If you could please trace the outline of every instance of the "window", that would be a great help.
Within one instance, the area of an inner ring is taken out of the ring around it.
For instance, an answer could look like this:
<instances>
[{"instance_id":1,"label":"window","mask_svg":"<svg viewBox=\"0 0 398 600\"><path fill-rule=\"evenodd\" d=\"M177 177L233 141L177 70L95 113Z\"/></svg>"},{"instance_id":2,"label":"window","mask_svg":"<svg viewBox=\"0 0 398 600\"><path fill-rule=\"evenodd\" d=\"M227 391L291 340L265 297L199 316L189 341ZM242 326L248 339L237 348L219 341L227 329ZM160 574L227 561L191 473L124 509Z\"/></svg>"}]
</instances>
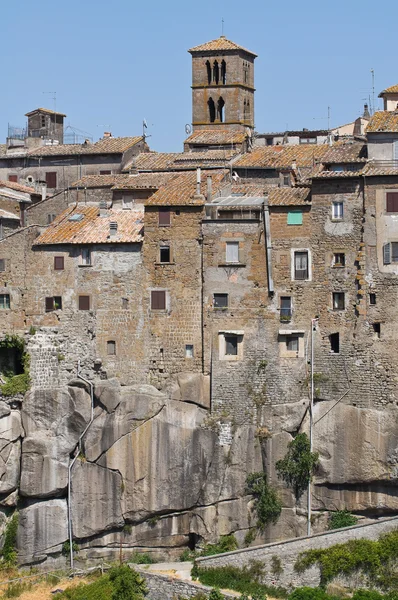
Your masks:
<instances>
[{"instance_id":1,"label":"window","mask_svg":"<svg viewBox=\"0 0 398 600\"><path fill-rule=\"evenodd\" d=\"M225 355L228 356L237 356L238 354L238 337L239 336L235 335L226 334L225 337Z\"/></svg>"},{"instance_id":2,"label":"window","mask_svg":"<svg viewBox=\"0 0 398 600\"><path fill-rule=\"evenodd\" d=\"M64 257L62 256L55 256L54 259L54 270L64 270Z\"/></svg>"},{"instance_id":3,"label":"window","mask_svg":"<svg viewBox=\"0 0 398 600\"><path fill-rule=\"evenodd\" d=\"M224 59L221 63L221 80L223 85L227 84L226 83L226 63Z\"/></svg>"},{"instance_id":4,"label":"window","mask_svg":"<svg viewBox=\"0 0 398 600\"><path fill-rule=\"evenodd\" d=\"M122 298L122 309L128 309L129 301L127 298Z\"/></svg>"},{"instance_id":5,"label":"window","mask_svg":"<svg viewBox=\"0 0 398 600\"><path fill-rule=\"evenodd\" d=\"M343 253L334 253L333 258L333 267L344 267L345 265L345 254Z\"/></svg>"},{"instance_id":6,"label":"window","mask_svg":"<svg viewBox=\"0 0 398 600\"><path fill-rule=\"evenodd\" d=\"M398 192L387 192L386 195L386 212L398 212Z\"/></svg>"},{"instance_id":7,"label":"window","mask_svg":"<svg viewBox=\"0 0 398 600\"><path fill-rule=\"evenodd\" d=\"M16 175L9 175L8 177L8 181L11 182L17 183L18 181L18 176Z\"/></svg>"},{"instance_id":8,"label":"window","mask_svg":"<svg viewBox=\"0 0 398 600\"><path fill-rule=\"evenodd\" d=\"M376 294L374 293L370 293L369 296L369 301L370 305L376 305Z\"/></svg>"},{"instance_id":9,"label":"window","mask_svg":"<svg viewBox=\"0 0 398 600\"><path fill-rule=\"evenodd\" d=\"M169 208L161 208L159 209L158 218L158 222L159 226L170 226L170 212Z\"/></svg>"},{"instance_id":10,"label":"window","mask_svg":"<svg viewBox=\"0 0 398 600\"><path fill-rule=\"evenodd\" d=\"M309 276L308 262L308 251L295 251L294 254L294 280L307 280Z\"/></svg>"},{"instance_id":11,"label":"window","mask_svg":"<svg viewBox=\"0 0 398 600\"><path fill-rule=\"evenodd\" d=\"M158 291L152 291L151 294L151 309L154 310L165 310L166 308L166 291L160 291L156 290Z\"/></svg>"},{"instance_id":12,"label":"window","mask_svg":"<svg viewBox=\"0 0 398 600\"><path fill-rule=\"evenodd\" d=\"M303 212L300 210L289 210L287 214L287 225L302 225L303 221Z\"/></svg>"},{"instance_id":13,"label":"window","mask_svg":"<svg viewBox=\"0 0 398 600\"><path fill-rule=\"evenodd\" d=\"M79 310L86 310L84 311L90 310L90 296L84 295L80 295L78 299L78 304Z\"/></svg>"},{"instance_id":14,"label":"window","mask_svg":"<svg viewBox=\"0 0 398 600\"><path fill-rule=\"evenodd\" d=\"M99 174L102 175L108 175L112 174L112 171L110 170L100 170Z\"/></svg>"},{"instance_id":15,"label":"window","mask_svg":"<svg viewBox=\"0 0 398 600\"><path fill-rule=\"evenodd\" d=\"M209 98L208 102L209 116L209 120L212 124L215 120L216 113L215 104L212 98Z\"/></svg>"},{"instance_id":16,"label":"window","mask_svg":"<svg viewBox=\"0 0 398 600\"><path fill-rule=\"evenodd\" d=\"M345 294L342 292L335 292L332 294L333 298L333 310L344 310L345 306Z\"/></svg>"},{"instance_id":17,"label":"window","mask_svg":"<svg viewBox=\"0 0 398 600\"><path fill-rule=\"evenodd\" d=\"M343 218L343 202L333 202L332 207L332 219L335 220L342 220Z\"/></svg>"},{"instance_id":18,"label":"window","mask_svg":"<svg viewBox=\"0 0 398 600\"><path fill-rule=\"evenodd\" d=\"M211 83L211 66L209 61L207 61L206 64L207 77L208 85L212 84Z\"/></svg>"},{"instance_id":19,"label":"window","mask_svg":"<svg viewBox=\"0 0 398 600\"><path fill-rule=\"evenodd\" d=\"M56 310L62 310L62 297L46 297L45 302L45 311L48 312Z\"/></svg>"},{"instance_id":20,"label":"window","mask_svg":"<svg viewBox=\"0 0 398 600\"><path fill-rule=\"evenodd\" d=\"M217 110L218 118L221 123L224 122L224 112L225 102L223 98L221 97L220 97L217 103Z\"/></svg>"},{"instance_id":21,"label":"window","mask_svg":"<svg viewBox=\"0 0 398 600\"><path fill-rule=\"evenodd\" d=\"M215 293L213 297L213 304L214 308L227 308L228 306L228 294L226 293Z\"/></svg>"},{"instance_id":22,"label":"window","mask_svg":"<svg viewBox=\"0 0 398 600\"><path fill-rule=\"evenodd\" d=\"M110 355L116 355L116 342L114 341L107 341L107 354Z\"/></svg>"},{"instance_id":23,"label":"window","mask_svg":"<svg viewBox=\"0 0 398 600\"><path fill-rule=\"evenodd\" d=\"M10 309L10 295L8 294L0 294L0 309Z\"/></svg>"},{"instance_id":24,"label":"window","mask_svg":"<svg viewBox=\"0 0 398 600\"><path fill-rule=\"evenodd\" d=\"M317 142L317 138L315 137L303 137L301 138L300 139L300 144L316 144Z\"/></svg>"},{"instance_id":25,"label":"window","mask_svg":"<svg viewBox=\"0 0 398 600\"><path fill-rule=\"evenodd\" d=\"M50 224L55 220L56 216L55 214L48 214L47 217L47 223Z\"/></svg>"},{"instance_id":26,"label":"window","mask_svg":"<svg viewBox=\"0 0 398 600\"><path fill-rule=\"evenodd\" d=\"M40 120L41 124L41 128L44 128L46 125L46 120L44 115L41 115Z\"/></svg>"},{"instance_id":27,"label":"window","mask_svg":"<svg viewBox=\"0 0 398 600\"><path fill-rule=\"evenodd\" d=\"M188 358L193 358L194 356L194 346L191 344L187 344L185 347L185 357Z\"/></svg>"},{"instance_id":28,"label":"window","mask_svg":"<svg viewBox=\"0 0 398 600\"><path fill-rule=\"evenodd\" d=\"M376 322L374 323L373 324L373 328L375 336L376 339L380 339L381 335L381 324L380 322Z\"/></svg>"},{"instance_id":29,"label":"window","mask_svg":"<svg viewBox=\"0 0 398 600\"><path fill-rule=\"evenodd\" d=\"M226 242L226 262L229 263L239 263L239 242Z\"/></svg>"},{"instance_id":30,"label":"window","mask_svg":"<svg viewBox=\"0 0 398 600\"><path fill-rule=\"evenodd\" d=\"M340 345L339 336L339 332L329 335L330 348L332 353L336 353L337 354L339 353Z\"/></svg>"},{"instance_id":31,"label":"window","mask_svg":"<svg viewBox=\"0 0 398 600\"><path fill-rule=\"evenodd\" d=\"M285 173L286 174L282 174L282 185L285 187L290 187L291 181L290 175Z\"/></svg>"},{"instance_id":32,"label":"window","mask_svg":"<svg viewBox=\"0 0 398 600\"><path fill-rule=\"evenodd\" d=\"M160 263L169 263L171 262L170 257L170 247L165 245L161 245L163 246L160 246Z\"/></svg>"},{"instance_id":33,"label":"window","mask_svg":"<svg viewBox=\"0 0 398 600\"><path fill-rule=\"evenodd\" d=\"M0 260L0 272L4 272L6 270L5 259L3 258L1 259Z\"/></svg>"},{"instance_id":34,"label":"window","mask_svg":"<svg viewBox=\"0 0 398 600\"><path fill-rule=\"evenodd\" d=\"M299 340L298 336L294 335L287 335L286 338L286 350L290 352L298 352L299 350Z\"/></svg>"},{"instance_id":35,"label":"window","mask_svg":"<svg viewBox=\"0 0 398 600\"><path fill-rule=\"evenodd\" d=\"M45 178L46 182L48 188L56 188L57 186L57 173L55 172L48 172L45 174Z\"/></svg>"},{"instance_id":36,"label":"window","mask_svg":"<svg viewBox=\"0 0 398 600\"><path fill-rule=\"evenodd\" d=\"M218 86L219 80L219 68L218 61L214 61L213 68L213 80Z\"/></svg>"},{"instance_id":37,"label":"window","mask_svg":"<svg viewBox=\"0 0 398 600\"><path fill-rule=\"evenodd\" d=\"M79 261L80 266L91 266L91 250L88 248L82 248L80 252L80 263Z\"/></svg>"},{"instance_id":38,"label":"window","mask_svg":"<svg viewBox=\"0 0 398 600\"><path fill-rule=\"evenodd\" d=\"M398 242L393 242L389 243L386 243L383 247L383 262L385 265L387 264L398 262Z\"/></svg>"},{"instance_id":39,"label":"window","mask_svg":"<svg viewBox=\"0 0 398 600\"><path fill-rule=\"evenodd\" d=\"M292 313L291 297L286 297L286 296L280 298L280 314L281 320L290 320Z\"/></svg>"}]
</instances>

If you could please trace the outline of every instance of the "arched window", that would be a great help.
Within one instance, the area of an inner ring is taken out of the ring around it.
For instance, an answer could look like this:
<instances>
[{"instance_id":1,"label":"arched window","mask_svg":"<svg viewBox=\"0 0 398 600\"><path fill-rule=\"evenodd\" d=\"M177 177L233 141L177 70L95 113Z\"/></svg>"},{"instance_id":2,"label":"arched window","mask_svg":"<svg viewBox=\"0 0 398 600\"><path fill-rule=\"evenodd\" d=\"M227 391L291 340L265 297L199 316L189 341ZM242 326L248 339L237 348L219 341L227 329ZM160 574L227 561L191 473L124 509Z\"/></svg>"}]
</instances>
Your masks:
<instances>
[{"instance_id":1,"label":"arched window","mask_svg":"<svg viewBox=\"0 0 398 600\"><path fill-rule=\"evenodd\" d=\"M209 119L212 124L215 120L216 112L215 108L215 104L212 98L211 97L208 101L209 113Z\"/></svg>"},{"instance_id":2,"label":"arched window","mask_svg":"<svg viewBox=\"0 0 398 600\"><path fill-rule=\"evenodd\" d=\"M223 85L227 84L226 83L226 63L224 59L221 64L221 80Z\"/></svg>"},{"instance_id":3,"label":"arched window","mask_svg":"<svg viewBox=\"0 0 398 600\"><path fill-rule=\"evenodd\" d=\"M224 109L225 103L222 97L220 97L218 101L217 106L218 117L220 121L220 122L224 122Z\"/></svg>"},{"instance_id":4,"label":"arched window","mask_svg":"<svg viewBox=\"0 0 398 600\"><path fill-rule=\"evenodd\" d=\"M250 102L251 101L247 100L246 107L246 120L250 120L251 116L250 118Z\"/></svg>"},{"instance_id":5,"label":"arched window","mask_svg":"<svg viewBox=\"0 0 398 600\"><path fill-rule=\"evenodd\" d=\"M207 77L209 86L211 83L211 66L209 61L206 61Z\"/></svg>"},{"instance_id":6,"label":"arched window","mask_svg":"<svg viewBox=\"0 0 398 600\"><path fill-rule=\"evenodd\" d=\"M218 86L219 80L219 66L217 61L214 61L213 68L213 82L215 82Z\"/></svg>"}]
</instances>

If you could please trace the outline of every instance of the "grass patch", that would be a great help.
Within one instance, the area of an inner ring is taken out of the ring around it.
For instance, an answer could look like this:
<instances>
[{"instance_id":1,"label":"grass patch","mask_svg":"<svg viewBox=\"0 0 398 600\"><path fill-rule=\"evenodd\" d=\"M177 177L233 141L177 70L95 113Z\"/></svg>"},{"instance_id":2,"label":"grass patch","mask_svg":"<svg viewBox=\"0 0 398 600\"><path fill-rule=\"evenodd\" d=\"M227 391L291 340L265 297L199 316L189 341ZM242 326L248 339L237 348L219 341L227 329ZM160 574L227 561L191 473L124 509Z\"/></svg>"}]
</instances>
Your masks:
<instances>
[{"instance_id":1,"label":"grass patch","mask_svg":"<svg viewBox=\"0 0 398 600\"><path fill-rule=\"evenodd\" d=\"M238 548L238 544L236 539L234 535L228 535L226 536L221 536L219 541L215 544L207 544L200 550L192 551L188 549L184 550L180 556L180 561L191 561L198 557L205 556L209 556L219 554L236 550Z\"/></svg>"},{"instance_id":2,"label":"grass patch","mask_svg":"<svg viewBox=\"0 0 398 600\"><path fill-rule=\"evenodd\" d=\"M55 600L143 600L147 590L144 579L140 575L140 574L126 565L122 565L111 569L108 574L100 576L97 575L95 580L87 584L80 584L75 587L66 589L65 591L54 596Z\"/></svg>"}]
</instances>

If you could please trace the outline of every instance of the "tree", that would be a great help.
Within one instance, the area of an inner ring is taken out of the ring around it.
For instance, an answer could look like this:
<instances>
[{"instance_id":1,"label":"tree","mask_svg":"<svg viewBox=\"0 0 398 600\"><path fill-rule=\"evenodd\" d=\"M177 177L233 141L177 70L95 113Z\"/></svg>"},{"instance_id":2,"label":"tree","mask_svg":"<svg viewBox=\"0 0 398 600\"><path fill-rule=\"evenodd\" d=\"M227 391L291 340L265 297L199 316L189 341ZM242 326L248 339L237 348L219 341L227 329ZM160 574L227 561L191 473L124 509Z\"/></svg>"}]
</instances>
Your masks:
<instances>
[{"instance_id":1,"label":"tree","mask_svg":"<svg viewBox=\"0 0 398 600\"><path fill-rule=\"evenodd\" d=\"M147 590L144 579L137 572L126 565L123 565L119 567L111 569L109 576L111 583L112 581L113 587L112 600L141 600L147 592Z\"/></svg>"},{"instance_id":2,"label":"tree","mask_svg":"<svg viewBox=\"0 0 398 600\"><path fill-rule=\"evenodd\" d=\"M284 458L276 462L276 469L280 478L284 480L287 485L293 489L297 500L300 498L311 480L319 461L319 453L311 452L309 439L306 433L299 433L288 445L288 451Z\"/></svg>"}]
</instances>

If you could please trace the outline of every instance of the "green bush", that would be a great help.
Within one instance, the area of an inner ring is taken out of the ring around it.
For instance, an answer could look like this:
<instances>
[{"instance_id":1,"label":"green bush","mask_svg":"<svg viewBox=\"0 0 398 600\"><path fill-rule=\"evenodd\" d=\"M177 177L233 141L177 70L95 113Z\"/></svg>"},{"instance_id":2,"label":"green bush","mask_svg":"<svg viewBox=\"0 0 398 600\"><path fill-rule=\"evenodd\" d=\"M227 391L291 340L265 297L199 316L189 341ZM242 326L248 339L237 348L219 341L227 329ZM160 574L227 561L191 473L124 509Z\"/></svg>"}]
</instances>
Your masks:
<instances>
[{"instance_id":1,"label":"green bush","mask_svg":"<svg viewBox=\"0 0 398 600\"><path fill-rule=\"evenodd\" d=\"M111 569L108 576L107 574L97 578L94 582L87 584L81 584L73 588L67 589L54 597L58 600L143 600L144 596L147 592L145 581L137 572L125 565Z\"/></svg>"},{"instance_id":2,"label":"green bush","mask_svg":"<svg viewBox=\"0 0 398 600\"><path fill-rule=\"evenodd\" d=\"M128 558L128 562L136 564L153 564L157 561L148 553L133 552Z\"/></svg>"},{"instance_id":3,"label":"green bush","mask_svg":"<svg viewBox=\"0 0 398 600\"><path fill-rule=\"evenodd\" d=\"M328 529L331 530L356 525L358 522L358 518L353 515L347 510L342 510L334 512L330 517L328 525Z\"/></svg>"},{"instance_id":4,"label":"green bush","mask_svg":"<svg viewBox=\"0 0 398 600\"><path fill-rule=\"evenodd\" d=\"M282 566L282 564L281 560L277 555L273 555L271 559L271 571L274 576L278 576L282 574L284 570Z\"/></svg>"},{"instance_id":5,"label":"green bush","mask_svg":"<svg viewBox=\"0 0 398 600\"><path fill-rule=\"evenodd\" d=\"M254 562L248 566L241 568L231 566L219 567L211 567L207 568L201 567L195 564L191 573L193 578L197 578L202 584L221 589L230 589L252 596L260 594L268 594L275 598L286 598L287 594L283 588L270 586L261 583L261 578L264 573L264 569L261 563Z\"/></svg>"},{"instance_id":6,"label":"green bush","mask_svg":"<svg viewBox=\"0 0 398 600\"><path fill-rule=\"evenodd\" d=\"M1 554L3 559L7 566L12 566L16 564L17 560L17 534L18 524L19 518L18 513L14 513L14 514L8 523L6 527L5 535L4 544Z\"/></svg>"},{"instance_id":7,"label":"green bush","mask_svg":"<svg viewBox=\"0 0 398 600\"><path fill-rule=\"evenodd\" d=\"M192 550L186 549L180 554L179 560L183 562L188 561L192 561L196 558L202 556L209 556L232 551L236 550L238 548L238 544L236 539L234 535L228 535L224 536L221 536L219 541L215 544L205 544L202 550Z\"/></svg>"},{"instance_id":8,"label":"green bush","mask_svg":"<svg viewBox=\"0 0 398 600\"><path fill-rule=\"evenodd\" d=\"M282 508L282 504L276 492L267 482L267 474L262 472L248 474L246 482L246 492L254 497L255 500L254 507L257 517L257 528L262 532L268 523L276 523L280 515Z\"/></svg>"},{"instance_id":9,"label":"green bush","mask_svg":"<svg viewBox=\"0 0 398 600\"><path fill-rule=\"evenodd\" d=\"M12 396L19 394L24 394L28 391L30 384L30 379L28 373L23 373L16 375L10 376L6 376L5 379L6 380L4 384L0 386L0 388L2 395L7 397Z\"/></svg>"},{"instance_id":10,"label":"green bush","mask_svg":"<svg viewBox=\"0 0 398 600\"><path fill-rule=\"evenodd\" d=\"M218 588L213 588L210 593L209 596L208 600L224 600L225 597L224 596L220 591Z\"/></svg>"},{"instance_id":11,"label":"green bush","mask_svg":"<svg viewBox=\"0 0 398 600\"><path fill-rule=\"evenodd\" d=\"M289 596L288 600L330 600L331 597L321 588L302 587L294 590Z\"/></svg>"},{"instance_id":12,"label":"green bush","mask_svg":"<svg viewBox=\"0 0 398 600\"><path fill-rule=\"evenodd\" d=\"M56 600L109 600L112 598L113 586L106 574L90 584L80 584L75 587L66 589L65 591L59 594L55 595Z\"/></svg>"},{"instance_id":13,"label":"green bush","mask_svg":"<svg viewBox=\"0 0 398 600\"><path fill-rule=\"evenodd\" d=\"M296 436L288 445L288 451L284 458L276 462L276 469L279 477L284 480L287 485L293 489L297 500L300 498L306 489L319 462L319 457L318 453L311 452L310 447L310 441L308 437L304 432Z\"/></svg>"},{"instance_id":14,"label":"green bush","mask_svg":"<svg viewBox=\"0 0 398 600\"><path fill-rule=\"evenodd\" d=\"M355 591L352 597L352 600L383 600L383 595L377 591L375 590L367 590L361 589L356 591Z\"/></svg>"}]
</instances>

